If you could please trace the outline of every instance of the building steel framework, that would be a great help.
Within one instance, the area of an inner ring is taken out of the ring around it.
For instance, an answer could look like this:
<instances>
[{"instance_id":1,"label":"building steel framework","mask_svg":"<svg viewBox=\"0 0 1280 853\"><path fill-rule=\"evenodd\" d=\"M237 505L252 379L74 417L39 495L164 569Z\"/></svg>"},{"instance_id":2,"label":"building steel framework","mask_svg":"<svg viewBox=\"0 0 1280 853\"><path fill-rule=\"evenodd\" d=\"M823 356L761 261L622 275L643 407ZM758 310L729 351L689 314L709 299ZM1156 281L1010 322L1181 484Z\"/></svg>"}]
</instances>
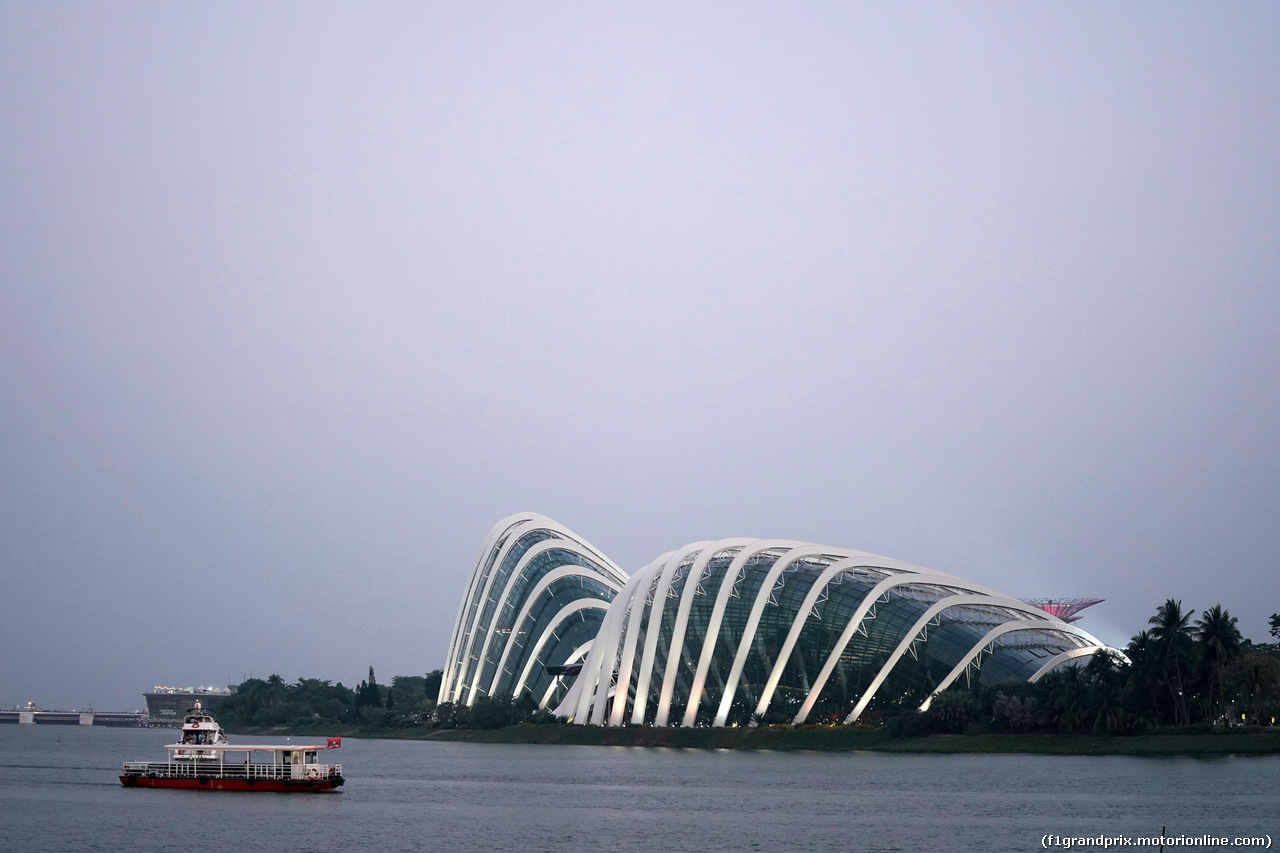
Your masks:
<instances>
[{"instance_id":1,"label":"building steel framework","mask_svg":"<svg viewBox=\"0 0 1280 853\"><path fill-rule=\"evenodd\" d=\"M523 512L503 519L487 535L458 611L439 699L472 705L480 696L527 693L541 705L582 724L733 725L780 718L803 724L821 709L821 718L853 723L879 703L928 709L934 697L960 680L993 683L1010 677L1033 682L1059 666L1107 648L1093 636L1038 607L951 575L883 556L786 539L731 538L693 543L662 555L630 577L586 541L546 516ZM581 670L567 675L564 665L581 660Z\"/></svg>"}]
</instances>

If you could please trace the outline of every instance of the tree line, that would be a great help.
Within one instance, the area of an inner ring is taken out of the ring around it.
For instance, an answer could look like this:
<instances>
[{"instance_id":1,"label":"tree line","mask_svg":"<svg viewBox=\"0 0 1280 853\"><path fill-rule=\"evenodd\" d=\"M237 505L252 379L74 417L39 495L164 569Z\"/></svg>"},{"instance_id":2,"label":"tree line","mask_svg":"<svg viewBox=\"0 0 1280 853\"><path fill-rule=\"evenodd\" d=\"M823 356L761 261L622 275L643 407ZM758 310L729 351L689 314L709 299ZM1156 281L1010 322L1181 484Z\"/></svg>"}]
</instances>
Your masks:
<instances>
[{"instance_id":1,"label":"tree line","mask_svg":"<svg viewBox=\"0 0 1280 853\"><path fill-rule=\"evenodd\" d=\"M379 684L372 665L366 678L353 688L326 680L302 678L290 685L275 673L266 679L251 678L241 683L233 694L219 701L217 716L227 728L250 728L328 724L354 725L374 728L419 725L433 713L442 675L441 669L429 672L422 676L393 676L390 685Z\"/></svg>"},{"instance_id":2,"label":"tree line","mask_svg":"<svg viewBox=\"0 0 1280 853\"><path fill-rule=\"evenodd\" d=\"M374 669L370 667L366 678L353 688L326 680L302 678L291 684L274 674L265 679L250 679L238 685L234 693L219 702L217 717L229 729L283 726L352 725L374 730L424 726L443 728L489 729L529 722L548 724L558 721L550 712L539 709L528 695L515 699L510 696L481 697L471 705L445 703L437 707L436 700L443 672L435 669L424 676L394 676L390 685L379 684Z\"/></svg>"}]
</instances>

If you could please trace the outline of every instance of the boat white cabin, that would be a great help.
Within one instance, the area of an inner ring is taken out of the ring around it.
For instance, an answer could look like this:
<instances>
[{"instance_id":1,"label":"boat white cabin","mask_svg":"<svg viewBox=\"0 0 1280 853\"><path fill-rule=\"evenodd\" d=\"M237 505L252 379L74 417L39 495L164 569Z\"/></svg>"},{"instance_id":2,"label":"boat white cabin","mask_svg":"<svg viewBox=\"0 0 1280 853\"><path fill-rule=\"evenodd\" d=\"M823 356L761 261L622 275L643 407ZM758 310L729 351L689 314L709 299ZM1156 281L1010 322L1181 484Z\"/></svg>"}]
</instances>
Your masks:
<instances>
[{"instance_id":1,"label":"boat white cabin","mask_svg":"<svg viewBox=\"0 0 1280 853\"><path fill-rule=\"evenodd\" d=\"M270 790L274 791L333 790L344 783L341 764L331 764L321 760L323 752L341 747L341 739L334 737L322 745L270 744L203 745L199 762L181 756L191 748L184 743L166 745L170 760L163 762L125 762L120 781L127 786L201 788L220 790Z\"/></svg>"},{"instance_id":2,"label":"boat white cabin","mask_svg":"<svg viewBox=\"0 0 1280 853\"><path fill-rule=\"evenodd\" d=\"M214 747L227 744L228 740L223 730L210 713L202 708L201 704L197 701L184 717L180 742L171 757L176 760L220 760L220 755Z\"/></svg>"}]
</instances>

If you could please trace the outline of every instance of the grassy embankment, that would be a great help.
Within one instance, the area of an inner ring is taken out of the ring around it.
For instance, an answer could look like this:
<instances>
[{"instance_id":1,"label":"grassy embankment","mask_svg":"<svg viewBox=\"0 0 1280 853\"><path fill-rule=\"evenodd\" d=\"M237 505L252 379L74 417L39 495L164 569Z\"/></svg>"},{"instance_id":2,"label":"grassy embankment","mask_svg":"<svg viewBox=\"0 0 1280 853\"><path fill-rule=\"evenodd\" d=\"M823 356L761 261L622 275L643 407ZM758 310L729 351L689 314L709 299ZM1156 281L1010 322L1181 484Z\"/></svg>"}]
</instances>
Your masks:
<instances>
[{"instance_id":1,"label":"grassy embankment","mask_svg":"<svg viewBox=\"0 0 1280 853\"><path fill-rule=\"evenodd\" d=\"M354 727L311 726L261 730L253 734L287 733L292 736L334 736L414 739L472 743L629 746L716 749L745 749L896 752L901 753L1019 753L1063 755L1280 755L1280 731L1257 733L1175 733L1132 736L1097 736L1086 734L977 734L892 738L884 729L763 727L754 729L732 728L677 728L521 725L491 730L428 729L422 728L373 730Z\"/></svg>"}]
</instances>

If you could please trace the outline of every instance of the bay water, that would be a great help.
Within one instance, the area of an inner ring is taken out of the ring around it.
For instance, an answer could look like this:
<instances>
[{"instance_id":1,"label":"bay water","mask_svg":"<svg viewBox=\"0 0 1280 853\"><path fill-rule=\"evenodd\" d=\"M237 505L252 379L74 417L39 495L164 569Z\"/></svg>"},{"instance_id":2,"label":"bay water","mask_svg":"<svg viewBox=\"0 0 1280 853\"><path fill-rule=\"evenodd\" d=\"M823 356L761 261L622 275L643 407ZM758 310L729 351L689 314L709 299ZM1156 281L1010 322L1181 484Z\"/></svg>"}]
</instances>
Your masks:
<instances>
[{"instance_id":1,"label":"bay water","mask_svg":"<svg viewBox=\"0 0 1280 853\"><path fill-rule=\"evenodd\" d=\"M162 747L175 733L165 730L0 725L0 851L180 851L258 848L301 851L537 851L588 850L684 851L747 850L909 851L1042 849L1045 836L1147 838L1167 825L1170 836L1280 837L1280 757L1149 758L786 752L442 743L418 741L344 739L341 751L328 754L342 763L348 784L335 794L292 794L126 789L117 780L122 761L164 759ZM1212 843L1180 849L1218 849Z\"/></svg>"}]
</instances>

